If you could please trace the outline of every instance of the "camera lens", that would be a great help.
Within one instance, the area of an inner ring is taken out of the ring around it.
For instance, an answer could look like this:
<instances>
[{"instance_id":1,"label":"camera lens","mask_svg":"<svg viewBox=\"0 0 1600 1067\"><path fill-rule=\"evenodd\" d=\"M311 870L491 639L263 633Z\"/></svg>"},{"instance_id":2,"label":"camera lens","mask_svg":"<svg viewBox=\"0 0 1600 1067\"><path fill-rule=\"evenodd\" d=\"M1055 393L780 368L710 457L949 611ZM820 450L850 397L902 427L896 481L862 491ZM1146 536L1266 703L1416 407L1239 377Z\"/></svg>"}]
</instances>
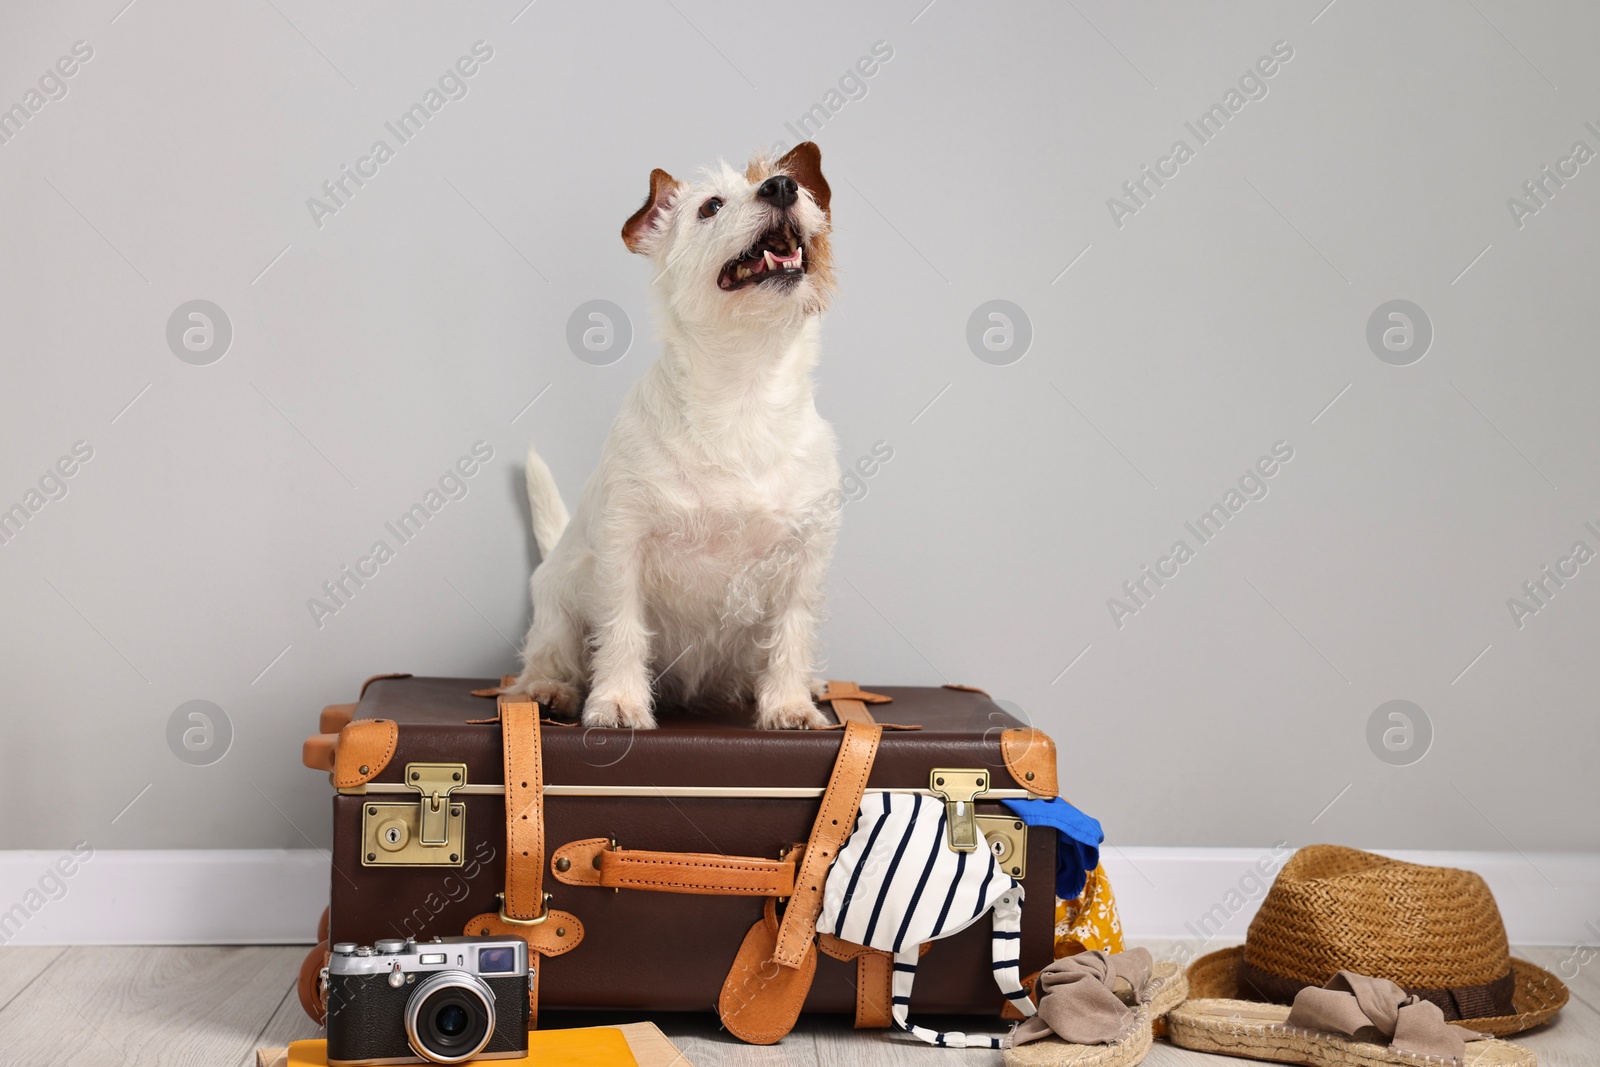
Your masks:
<instances>
[{"instance_id":1,"label":"camera lens","mask_svg":"<svg viewBox=\"0 0 1600 1067\"><path fill-rule=\"evenodd\" d=\"M434 1020L434 1028L441 1034L449 1038L458 1038L467 1027L469 1020L468 1012L458 1004L451 1003L444 1005L437 1010Z\"/></svg>"},{"instance_id":2,"label":"camera lens","mask_svg":"<svg viewBox=\"0 0 1600 1067\"><path fill-rule=\"evenodd\" d=\"M477 1055L488 1043L495 1029L494 997L487 985L475 976L462 971L443 971L434 974L420 984L409 1000L405 1018L407 1036L413 1050L427 1061L448 1064L461 1063Z\"/></svg>"}]
</instances>

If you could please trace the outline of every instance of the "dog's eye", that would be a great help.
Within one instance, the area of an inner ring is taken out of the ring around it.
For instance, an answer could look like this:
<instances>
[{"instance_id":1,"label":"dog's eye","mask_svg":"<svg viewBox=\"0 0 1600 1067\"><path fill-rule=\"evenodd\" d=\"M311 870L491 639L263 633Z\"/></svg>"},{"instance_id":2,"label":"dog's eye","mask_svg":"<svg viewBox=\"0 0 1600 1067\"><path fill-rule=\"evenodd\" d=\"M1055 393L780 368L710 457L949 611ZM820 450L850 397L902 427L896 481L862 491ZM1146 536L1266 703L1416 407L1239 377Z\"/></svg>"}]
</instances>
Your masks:
<instances>
[{"instance_id":1,"label":"dog's eye","mask_svg":"<svg viewBox=\"0 0 1600 1067\"><path fill-rule=\"evenodd\" d=\"M724 202L721 198L713 197L703 203L699 209L699 216L703 219L709 218L716 214L723 205Z\"/></svg>"}]
</instances>

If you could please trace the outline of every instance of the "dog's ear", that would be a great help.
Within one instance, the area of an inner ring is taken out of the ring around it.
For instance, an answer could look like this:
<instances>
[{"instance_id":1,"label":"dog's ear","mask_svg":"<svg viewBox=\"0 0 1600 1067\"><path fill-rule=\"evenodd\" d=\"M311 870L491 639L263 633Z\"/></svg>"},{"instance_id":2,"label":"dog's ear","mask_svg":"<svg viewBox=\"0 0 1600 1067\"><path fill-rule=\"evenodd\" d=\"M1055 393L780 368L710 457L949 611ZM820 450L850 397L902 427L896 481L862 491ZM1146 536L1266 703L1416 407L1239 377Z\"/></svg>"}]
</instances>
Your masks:
<instances>
[{"instance_id":1,"label":"dog's ear","mask_svg":"<svg viewBox=\"0 0 1600 1067\"><path fill-rule=\"evenodd\" d=\"M807 141L796 146L778 160L778 167L809 192L820 208L831 217L829 209L831 190L821 171L820 161L821 151L814 142Z\"/></svg>"},{"instance_id":2,"label":"dog's ear","mask_svg":"<svg viewBox=\"0 0 1600 1067\"><path fill-rule=\"evenodd\" d=\"M646 255L650 254L650 238L661 216L681 184L664 170L657 168L650 173L650 192L643 206L626 221L621 231L623 240L630 251Z\"/></svg>"}]
</instances>

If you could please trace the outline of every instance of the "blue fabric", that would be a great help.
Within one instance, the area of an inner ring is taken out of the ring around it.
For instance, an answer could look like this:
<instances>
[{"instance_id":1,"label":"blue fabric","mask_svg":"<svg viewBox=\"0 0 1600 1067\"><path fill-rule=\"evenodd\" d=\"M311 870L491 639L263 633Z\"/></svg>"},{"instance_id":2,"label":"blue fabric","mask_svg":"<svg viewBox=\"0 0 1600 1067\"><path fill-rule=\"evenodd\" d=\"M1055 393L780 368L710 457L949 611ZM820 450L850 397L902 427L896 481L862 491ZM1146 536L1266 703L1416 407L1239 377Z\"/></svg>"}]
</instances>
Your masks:
<instances>
[{"instance_id":1,"label":"blue fabric","mask_svg":"<svg viewBox=\"0 0 1600 1067\"><path fill-rule=\"evenodd\" d=\"M1005 799L1000 801L1009 808L1029 827L1043 826L1055 829L1058 833L1056 884L1056 897L1068 900L1075 899L1082 893L1088 873L1096 868L1099 862L1099 845L1105 840L1101 824L1060 797L1031 799Z\"/></svg>"}]
</instances>

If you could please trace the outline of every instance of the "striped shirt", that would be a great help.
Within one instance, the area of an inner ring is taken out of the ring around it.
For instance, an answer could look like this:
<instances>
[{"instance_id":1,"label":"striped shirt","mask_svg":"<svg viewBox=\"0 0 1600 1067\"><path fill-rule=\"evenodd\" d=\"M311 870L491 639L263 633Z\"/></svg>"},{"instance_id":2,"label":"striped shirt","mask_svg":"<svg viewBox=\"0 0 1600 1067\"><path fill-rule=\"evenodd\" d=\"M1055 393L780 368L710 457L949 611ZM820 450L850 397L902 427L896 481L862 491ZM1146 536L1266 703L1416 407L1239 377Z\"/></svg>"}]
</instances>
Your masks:
<instances>
[{"instance_id":1,"label":"striped shirt","mask_svg":"<svg viewBox=\"0 0 1600 1067\"><path fill-rule=\"evenodd\" d=\"M817 930L894 955L891 1013L898 1027L934 1045L1001 1048L1000 1037L935 1031L908 1023L909 999L922 944L959 933L988 915L992 915L992 968L998 988L1026 1015L1034 1014L1034 1005L1021 988L1019 966L1022 885L1003 871L987 846L972 852L957 852L948 847L948 823L944 801L922 795L873 792L863 797L856 826L829 872Z\"/></svg>"}]
</instances>

